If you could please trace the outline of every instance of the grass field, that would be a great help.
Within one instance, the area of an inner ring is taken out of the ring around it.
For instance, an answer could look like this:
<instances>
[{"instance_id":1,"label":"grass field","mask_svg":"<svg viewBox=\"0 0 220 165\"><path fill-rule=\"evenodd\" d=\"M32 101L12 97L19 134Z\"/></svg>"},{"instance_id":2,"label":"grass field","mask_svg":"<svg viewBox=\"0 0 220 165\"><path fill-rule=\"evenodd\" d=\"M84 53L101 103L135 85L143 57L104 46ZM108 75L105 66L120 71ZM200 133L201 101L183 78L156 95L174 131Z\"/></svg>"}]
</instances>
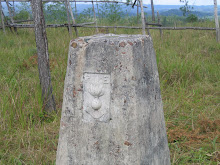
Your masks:
<instances>
[{"instance_id":1,"label":"grass field","mask_svg":"<svg viewBox=\"0 0 220 165\"><path fill-rule=\"evenodd\" d=\"M191 30L183 31L163 31L163 39L160 40L159 31L151 31L157 58L164 109L172 164L211 164L215 165L220 163L220 55L220 44L217 43L215 37L215 31L195 31ZM33 29L19 29L17 35L7 31L7 36L0 30L0 164L53 164L55 163L62 98L68 51L68 45L70 40L66 28L58 29L47 29L47 35L49 44L50 66L54 93L56 101L56 107L58 111L50 116L44 113L42 109L41 92L39 84L35 38ZM134 30L118 29L117 34L140 34L142 30ZM79 31L80 36L91 35L95 33L95 29L86 29L80 28ZM196 26L208 26L204 23ZM207 24L214 27L214 24ZM110 30L111 34L115 31Z\"/></svg>"}]
</instances>

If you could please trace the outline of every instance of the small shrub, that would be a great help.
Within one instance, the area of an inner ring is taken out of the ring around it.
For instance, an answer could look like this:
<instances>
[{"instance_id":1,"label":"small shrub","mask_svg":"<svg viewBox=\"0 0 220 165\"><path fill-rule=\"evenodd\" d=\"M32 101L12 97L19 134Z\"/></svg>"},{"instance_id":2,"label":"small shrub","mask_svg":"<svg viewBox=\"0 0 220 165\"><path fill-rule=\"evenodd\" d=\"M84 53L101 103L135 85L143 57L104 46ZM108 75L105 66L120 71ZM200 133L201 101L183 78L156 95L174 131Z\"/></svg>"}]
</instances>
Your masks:
<instances>
[{"instance_id":1,"label":"small shrub","mask_svg":"<svg viewBox=\"0 0 220 165\"><path fill-rule=\"evenodd\" d=\"M110 24L120 21L122 17L124 14L122 10L120 5L117 4L105 3L101 5L100 8L100 13L101 18L106 18L108 21L108 23L112 23Z\"/></svg>"},{"instance_id":2,"label":"small shrub","mask_svg":"<svg viewBox=\"0 0 220 165\"><path fill-rule=\"evenodd\" d=\"M192 14L190 14L186 19L187 22L197 22L198 21L198 17L196 15Z\"/></svg>"},{"instance_id":3,"label":"small shrub","mask_svg":"<svg viewBox=\"0 0 220 165\"><path fill-rule=\"evenodd\" d=\"M22 10L18 12L14 18L16 20L28 20L29 16L29 12L24 10Z\"/></svg>"}]
</instances>

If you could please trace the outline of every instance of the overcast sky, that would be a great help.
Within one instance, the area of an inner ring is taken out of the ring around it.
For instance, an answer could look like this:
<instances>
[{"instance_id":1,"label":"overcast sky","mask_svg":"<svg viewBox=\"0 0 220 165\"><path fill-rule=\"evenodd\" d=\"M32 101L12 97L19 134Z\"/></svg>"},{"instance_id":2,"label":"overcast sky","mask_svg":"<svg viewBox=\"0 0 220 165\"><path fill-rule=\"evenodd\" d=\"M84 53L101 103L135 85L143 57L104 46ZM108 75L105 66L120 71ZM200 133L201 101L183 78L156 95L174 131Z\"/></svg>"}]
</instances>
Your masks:
<instances>
[{"instance_id":1,"label":"overcast sky","mask_svg":"<svg viewBox=\"0 0 220 165\"><path fill-rule=\"evenodd\" d=\"M154 4L157 5L183 5L183 3L180 3L179 0L154 0ZM213 0L188 0L190 5L212 5L214 4ZM150 2L150 0L143 0L144 4L149 4ZM220 0L217 0L217 4L220 5Z\"/></svg>"}]
</instances>

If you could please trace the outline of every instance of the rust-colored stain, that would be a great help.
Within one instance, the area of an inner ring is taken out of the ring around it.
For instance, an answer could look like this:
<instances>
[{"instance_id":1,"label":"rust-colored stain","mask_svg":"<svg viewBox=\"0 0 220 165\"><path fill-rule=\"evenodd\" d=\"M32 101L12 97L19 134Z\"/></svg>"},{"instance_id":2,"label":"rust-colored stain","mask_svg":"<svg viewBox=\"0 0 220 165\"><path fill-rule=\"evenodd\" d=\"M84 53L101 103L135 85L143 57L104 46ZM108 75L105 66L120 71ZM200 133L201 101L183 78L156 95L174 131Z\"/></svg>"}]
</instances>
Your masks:
<instances>
[{"instance_id":1,"label":"rust-colored stain","mask_svg":"<svg viewBox=\"0 0 220 165\"><path fill-rule=\"evenodd\" d=\"M133 43L129 41L128 42L132 47L133 45Z\"/></svg>"},{"instance_id":2,"label":"rust-colored stain","mask_svg":"<svg viewBox=\"0 0 220 165\"><path fill-rule=\"evenodd\" d=\"M83 39L78 39L79 42L83 42Z\"/></svg>"},{"instance_id":3,"label":"rust-colored stain","mask_svg":"<svg viewBox=\"0 0 220 165\"><path fill-rule=\"evenodd\" d=\"M132 144L130 142L126 141L125 140L124 145L131 146Z\"/></svg>"},{"instance_id":4,"label":"rust-colored stain","mask_svg":"<svg viewBox=\"0 0 220 165\"><path fill-rule=\"evenodd\" d=\"M73 97L77 97L76 96L77 93L74 87L73 92Z\"/></svg>"},{"instance_id":5,"label":"rust-colored stain","mask_svg":"<svg viewBox=\"0 0 220 165\"><path fill-rule=\"evenodd\" d=\"M61 125L62 127L66 127L67 126L65 122L61 121Z\"/></svg>"},{"instance_id":6,"label":"rust-colored stain","mask_svg":"<svg viewBox=\"0 0 220 165\"><path fill-rule=\"evenodd\" d=\"M78 47L77 46L77 43L75 42L74 42L70 45L74 48Z\"/></svg>"},{"instance_id":7,"label":"rust-colored stain","mask_svg":"<svg viewBox=\"0 0 220 165\"><path fill-rule=\"evenodd\" d=\"M77 89L77 91L82 91L82 88L78 88L80 89Z\"/></svg>"},{"instance_id":8,"label":"rust-colored stain","mask_svg":"<svg viewBox=\"0 0 220 165\"><path fill-rule=\"evenodd\" d=\"M122 52L122 54L126 54L126 52Z\"/></svg>"},{"instance_id":9,"label":"rust-colored stain","mask_svg":"<svg viewBox=\"0 0 220 165\"><path fill-rule=\"evenodd\" d=\"M99 150L100 150L99 141L96 141L94 144L96 149Z\"/></svg>"},{"instance_id":10,"label":"rust-colored stain","mask_svg":"<svg viewBox=\"0 0 220 165\"><path fill-rule=\"evenodd\" d=\"M120 47L125 47L126 45L126 43L124 42L122 42L120 43L119 44Z\"/></svg>"}]
</instances>

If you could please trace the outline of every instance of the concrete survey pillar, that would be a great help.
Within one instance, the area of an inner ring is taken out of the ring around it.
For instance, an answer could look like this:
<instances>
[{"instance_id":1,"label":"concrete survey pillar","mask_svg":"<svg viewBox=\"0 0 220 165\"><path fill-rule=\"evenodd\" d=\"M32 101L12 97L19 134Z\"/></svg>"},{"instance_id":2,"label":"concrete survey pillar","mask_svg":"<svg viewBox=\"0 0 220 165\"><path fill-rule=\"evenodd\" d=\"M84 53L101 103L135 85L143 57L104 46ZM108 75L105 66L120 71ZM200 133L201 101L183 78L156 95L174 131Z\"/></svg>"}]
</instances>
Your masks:
<instances>
[{"instance_id":1,"label":"concrete survey pillar","mask_svg":"<svg viewBox=\"0 0 220 165\"><path fill-rule=\"evenodd\" d=\"M170 158L165 125L159 82L155 53L151 37L144 35L118 35L108 34L106 35L98 35L78 38L70 42L67 71L65 81L63 100L62 114L60 126L59 142L56 163L58 165L170 165Z\"/></svg>"}]
</instances>

